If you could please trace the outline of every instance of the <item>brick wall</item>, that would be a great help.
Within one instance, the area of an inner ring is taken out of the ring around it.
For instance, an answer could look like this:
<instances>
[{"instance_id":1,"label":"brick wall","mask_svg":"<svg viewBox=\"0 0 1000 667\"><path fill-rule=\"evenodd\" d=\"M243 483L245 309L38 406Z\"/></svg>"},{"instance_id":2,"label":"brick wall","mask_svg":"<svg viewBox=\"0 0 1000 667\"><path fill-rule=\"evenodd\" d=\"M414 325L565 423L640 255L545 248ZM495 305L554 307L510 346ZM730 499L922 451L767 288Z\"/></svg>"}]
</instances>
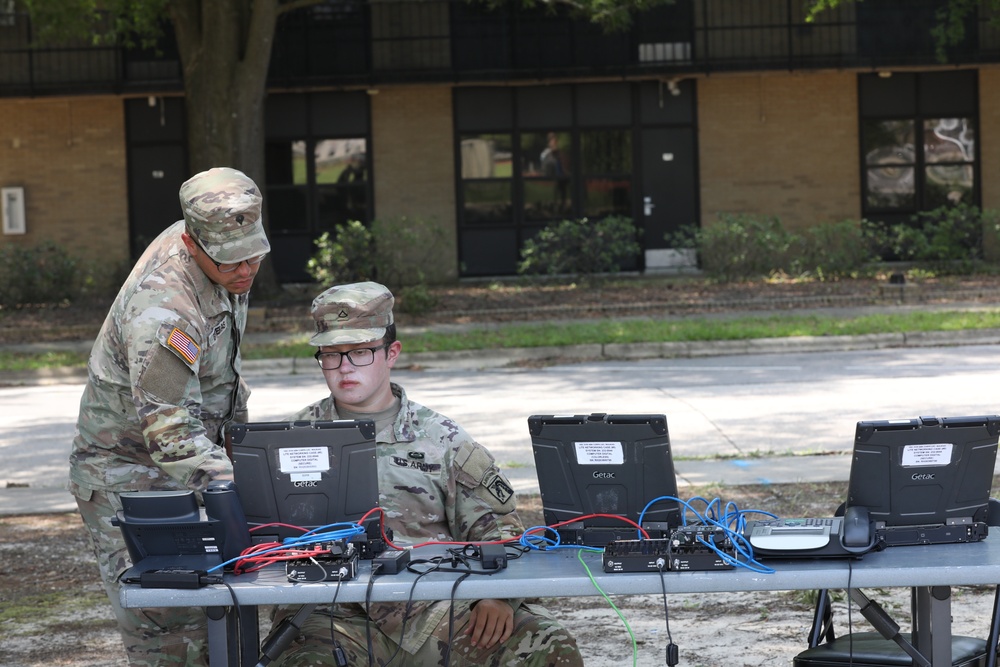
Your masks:
<instances>
[{"instance_id":1,"label":"brick wall","mask_svg":"<svg viewBox=\"0 0 1000 667\"><path fill-rule=\"evenodd\" d=\"M127 187L123 106L120 98L75 97L62 99L0 100L0 187L21 186L25 191L26 234L22 236L0 235L0 244L13 243L32 245L47 239L55 241L79 256L99 261L106 266L128 260Z\"/></svg>"},{"instance_id":2,"label":"brick wall","mask_svg":"<svg viewBox=\"0 0 1000 667\"><path fill-rule=\"evenodd\" d=\"M712 224L721 212L775 215L790 229L799 229L821 222L860 218L860 199L856 73L774 74L706 77L698 81L699 136L702 224Z\"/></svg>"},{"instance_id":3,"label":"brick wall","mask_svg":"<svg viewBox=\"0 0 1000 667\"><path fill-rule=\"evenodd\" d=\"M375 186L375 216L381 220L404 216L428 221L441 229L446 241L439 246L436 261L426 263L425 273L429 281L440 282L456 279L458 274L455 205L455 182L451 90L443 86L384 88L372 98L373 153L374 171L377 175Z\"/></svg>"}]
</instances>

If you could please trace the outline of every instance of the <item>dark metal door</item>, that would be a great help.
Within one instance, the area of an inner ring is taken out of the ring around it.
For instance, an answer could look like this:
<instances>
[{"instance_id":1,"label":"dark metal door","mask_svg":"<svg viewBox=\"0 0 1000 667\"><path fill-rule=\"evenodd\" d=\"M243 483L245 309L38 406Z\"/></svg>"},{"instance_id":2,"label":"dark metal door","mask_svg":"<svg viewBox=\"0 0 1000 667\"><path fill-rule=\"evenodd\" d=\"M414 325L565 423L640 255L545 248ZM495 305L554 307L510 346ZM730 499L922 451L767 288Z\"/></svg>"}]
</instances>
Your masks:
<instances>
[{"instance_id":1,"label":"dark metal door","mask_svg":"<svg viewBox=\"0 0 1000 667\"><path fill-rule=\"evenodd\" d=\"M133 147L129 152L130 245L133 259L137 259L149 243L167 227L182 217L178 196L181 184L186 180L185 150L178 146Z\"/></svg>"},{"instance_id":2,"label":"dark metal door","mask_svg":"<svg viewBox=\"0 0 1000 667\"><path fill-rule=\"evenodd\" d=\"M689 127L675 128L647 128L642 130L642 214L646 248L668 248L672 246L663 238L668 233L675 232L686 225L698 225L698 178L694 149L694 129Z\"/></svg>"},{"instance_id":3,"label":"dark metal door","mask_svg":"<svg viewBox=\"0 0 1000 667\"><path fill-rule=\"evenodd\" d=\"M695 146L694 128L690 127L674 128L645 128L641 130L642 187L639 216L644 232L644 246L647 251L677 247L665 237L685 227L698 225L698 185Z\"/></svg>"},{"instance_id":4,"label":"dark metal door","mask_svg":"<svg viewBox=\"0 0 1000 667\"><path fill-rule=\"evenodd\" d=\"M130 250L133 260L138 258L149 243L164 229L182 217L178 196L180 186L188 177L183 110L183 101L179 98L152 98L126 100L127 147Z\"/></svg>"}]
</instances>

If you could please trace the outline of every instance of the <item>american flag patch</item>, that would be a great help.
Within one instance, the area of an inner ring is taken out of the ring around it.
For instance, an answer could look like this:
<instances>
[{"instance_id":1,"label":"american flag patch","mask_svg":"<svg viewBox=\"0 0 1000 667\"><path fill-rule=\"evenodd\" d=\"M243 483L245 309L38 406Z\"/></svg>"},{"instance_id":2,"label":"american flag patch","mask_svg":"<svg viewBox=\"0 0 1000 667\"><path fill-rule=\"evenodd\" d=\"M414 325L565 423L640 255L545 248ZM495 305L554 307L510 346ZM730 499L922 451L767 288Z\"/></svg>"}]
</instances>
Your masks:
<instances>
[{"instance_id":1,"label":"american flag patch","mask_svg":"<svg viewBox=\"0 0 1000 667\"><path fill-rule=\"evenodd\" d=\"M178 328L174 328L171 332L167 339L168 346L174 349L189 363L194 363L197 359L200 352L200 348L193 340L193 339Z\"/></svg>"}]
</instances>

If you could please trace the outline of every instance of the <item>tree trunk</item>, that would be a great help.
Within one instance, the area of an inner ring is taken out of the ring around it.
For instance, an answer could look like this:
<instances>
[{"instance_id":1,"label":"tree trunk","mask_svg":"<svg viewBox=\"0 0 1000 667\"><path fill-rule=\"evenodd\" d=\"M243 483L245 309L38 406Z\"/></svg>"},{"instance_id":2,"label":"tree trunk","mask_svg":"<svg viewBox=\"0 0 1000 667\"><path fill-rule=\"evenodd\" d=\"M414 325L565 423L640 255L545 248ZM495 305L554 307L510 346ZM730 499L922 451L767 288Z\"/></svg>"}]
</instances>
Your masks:
<instances>
[{"instance_id":1,"label":"tree trunk","mask_svg":"<svg viewBox=\"0 0 1000 667\"><path fill-rule=\"evenodd\" d=\"M226 166L242 170L263 189L265 184L264 145L264 108L267 74L278 12L278 0L171 0L170 15L176 35L183 70L189 165L192 174L217 166ZM272 263L264 262L255 283L255 294L267 296L277 294L278 284ZM266 198L264 204L264 226L269 231Z\"/></svg>"}]
</instances>

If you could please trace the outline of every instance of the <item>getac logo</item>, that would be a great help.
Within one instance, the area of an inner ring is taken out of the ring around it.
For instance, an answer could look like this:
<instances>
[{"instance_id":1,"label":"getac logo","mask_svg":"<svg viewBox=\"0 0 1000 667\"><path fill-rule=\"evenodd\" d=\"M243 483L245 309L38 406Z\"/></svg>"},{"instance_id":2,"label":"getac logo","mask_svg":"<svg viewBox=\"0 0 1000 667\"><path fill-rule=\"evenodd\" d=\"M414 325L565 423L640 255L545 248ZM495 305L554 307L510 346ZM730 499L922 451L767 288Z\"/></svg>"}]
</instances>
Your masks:
<instances>
[{"instance_id":1,"label":"getac logo","mask_svg":"<svg viewBox=\"0 0 1000 667\"><path fill-rule=\"evenodd\" d=\"M603 472L595 471L592 476L596 479L615 479L615 472Z\"/></svg>"},{"instance_id":2,"label":"getac logo","mask_svg":"<svg viewBox=\"0 0 1000 667\"><path fill-rule=\"evenodd\" d=\"M317 481L297 481L293 482L293 486L299 488L308 488L317 486Z\"/></svg>"},{"instance_id":3,"label":"getac logo","mask_svg":"<svg viewBox=\"0 0 1000 667\"><path fill-rule=\"evenodd\" d=\"M930 481L935 479L935 475L931 473L916 473L911 476L912 481Z\"/></svg>"}]
</instances>

